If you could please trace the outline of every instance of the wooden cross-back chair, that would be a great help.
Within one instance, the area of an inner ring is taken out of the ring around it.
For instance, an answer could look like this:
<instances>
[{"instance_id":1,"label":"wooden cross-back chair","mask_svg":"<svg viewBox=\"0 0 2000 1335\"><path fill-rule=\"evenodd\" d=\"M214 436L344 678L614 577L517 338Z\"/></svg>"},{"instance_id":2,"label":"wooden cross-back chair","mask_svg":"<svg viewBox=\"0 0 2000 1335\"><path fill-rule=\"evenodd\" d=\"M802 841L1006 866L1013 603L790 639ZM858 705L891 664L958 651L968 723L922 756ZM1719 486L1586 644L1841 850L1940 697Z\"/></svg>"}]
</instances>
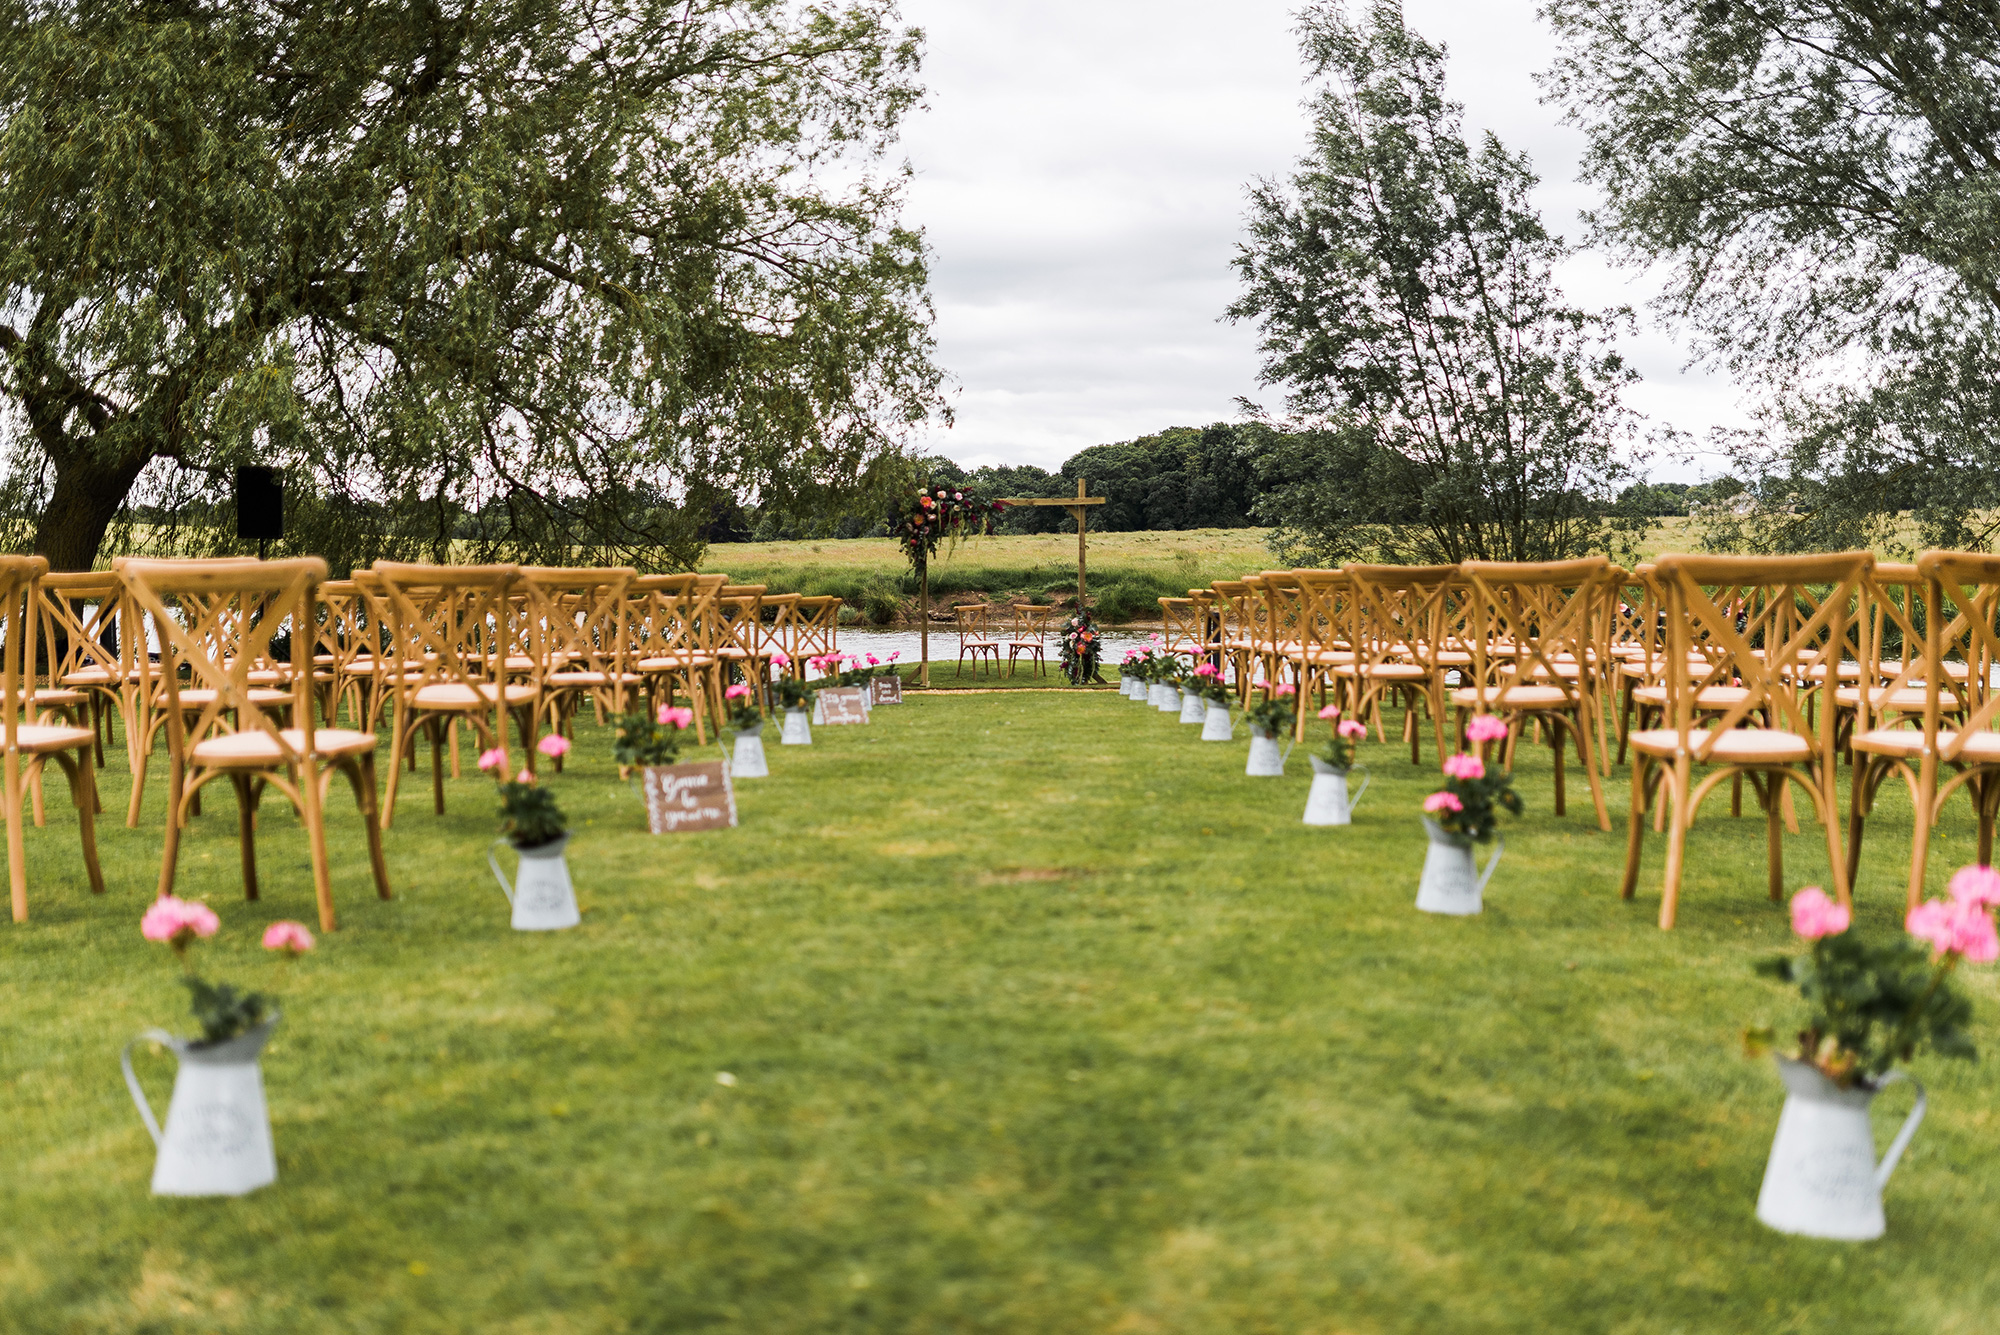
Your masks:
<instances>
[{"instance_id":1,"label":"wooden cross-back chair","mask_svg":"<svg viewBox=\"0 0 2000 1335\"><path fill-rule=\"evenodd\" d=\"M500 748L504 773L514 773L514 753L507 740L507 721L512 716L528 770L535 769L535 739L541 690L536 683L511 680L507 661L523 639L516 623L522 612L514 597L519 568L512 564L440 566L378 561L371 572L388 607L388 628L378 669L382 692L392 704L390 769L382 818L384 828L392 824L401 765L405 755L413 755L418 731L430 739L434 810L444 814L443 753L446 726L456 723L473 728L480 749Z\"/></svg>"},{"instance_id":2,"label":"wooden cross-back chair","mask_svg":"<svg viewBox=\"0 0 2000 1335\"><path fill-rule=\"evenodd\" d=\"M1600 774L1601 734L1594 743L1592 734L1601 723L1598 666L1605 657L1603 604L1624 578L1603 556L1563 562L1529 563L1467 561L1460 566L1469 590L1470 684L1452 692L1451 703L1459 713L1458 735L1462 736L1466 712L1491 714L1510 726L1504 762L1511 771L1524 722L1544 724L1554 757L1554 813L1565 815L1564 746L1570 741L1585 772L1601 830L1611 830Z\"/></svg>"},{"instance_id":3,"label":"wooden cross-back chair","mask_svg":"<svg viewBox=\"0 0 2000 1335\"><path fill-rule=\"evenodd\" d=\"M1163 648L1169 655L1188 658L1190 666L1200 658L1204 640L1198 604L1190 597L1161 597L1157 600L1161 608Z\"/></svg>"},{"instance_id":4,"label":"wooden cross-back chair","mask_svg":"<svg viewBox=\"0 0 2000 1335\"><path fill-rule=\"evenodd\" d=\"M390 897L378 823L373 756L378 740L371 732L315 726L313 659L317 640L304 629L313 624L315 589L328 572L322 559L306 557L283 560L162 561L119 558L113 564L135 609L149 616L158 633L160 655L157 672L142 659L144 673L159 680L169 755L169 797L159 894L173 892L180 837L201 787L225 776L235 790L239 814L239 841L246 898L260 897L255 848L255 811L264 788L275 787L292 802L306 831L320 925L335 929L324 806L334 773L348 777L364 822L372 875L380 898ZM290 724L272 707L268 690L251 680L270 670L272 639L282 630L292 637L283 703Z\"/></svg>"},{"instance_id":5,"label":"wooden cross-back chair","mask_svg":"<svg viewBox=\"0 0 2000 1335\"><path fill-rule=\"evenodd\" d=\"M1458 566L1392 566L1359 564L1342 567L1351 584L1347 638L1355 656L1353 662L1334 664L1329 671L1343 681L1356 719L1374 718L1380 738L1382 702L1391 694L1400 696L1405 706L1404 739L1410 743L1412 764L1420 763L1417 712L1420 704L1429 714L1439 761L1447 754L1444 727L1444 670L1471 664L1471 655L1462 648L1465 601Z\"/></svg>"},{"instance_id":6,"label":"wooden cross-back chair","mask_svg":"<svg viewBox=\"0 0 2000 1335\"><path fill-rule=\"evenodd\" d=\"M1922 662L1924 643L1921 581L1915 564L1878 562L1862 585L1862 604L1854 621L1858 642L1852 662L1843 659L1830 700L1836 712L1836 736L1845 743L1853 736L1902 715L1920 713L1925 702L1920 673L1911 667ZM1824 683L1825 665L1816 663L1810 671L1816 683Z\"/></svg>"},{"instance_id":7,"label":"wooden cross-back chair","mask_svg":"<svg viewBox=\"0 0 2000 1335\"><path fill-rule=\"evenodd\" d=\"M1037 675L1046 675L1046 640L1058 611L1054 605L1012 604L1009 609L1010 621L1007 644L1009 653L1008 676L1014 675L1018 660L1024 655L1031 658Z\"/></svg>"},{"instance_id":8,"label":"wooden cross-back chair","mask_svg":"<svg viewBox=\"0 0 2000 1335\"><path fill-rule=\"evenodd\" d=\"M1852 902L1839 823L1833 710L1810 708L1811 664L1839 659L1872 554L1854 552L1800 557L1662 556L1655 568L1666 611L1665 727L1634 730L1631 822L1622 895L1629 900L1636 889L1646 808L1656 793L1667 806L1668 845L1660 917L1663 930L1675 922L1687 835L1702 802L1722 781L1740 776L1750 779L1766 817L1770 896L1777 901L1783 894L1782 792L1792 784L1804 789L1825 832L1835 890L1842 904ZM1704 652L1716 655L1699 669L1689 662L1702 636ZM1695 766L1708 770L1696 783Z\"/></svg>"},{"instance_id":9,"label":"wooden cross-back chair","mask_svg":"<svg viewBox=\"0 0 2000 1335\"><path fill-rule=\"evenodd\" d=\"M809 658L830 656L837 653L838 615L844 599L830 595L798 598L794 621L794 661L801 663Z\"/></svg>"},{"instance_id":10,"label":"wooden cross-back chair","mask_svg":"<svg viewBox=\"0 0 2000 1335\"><path fill-rule=\"evenodd\" d=\"M0 710L4 710L4 727L0 727L1 763L0 800L4 800L7 832L11 915L16 923L28 919L24 812L26 786L38 784L41 771L51 758L65 772L78 813L82 852L92 893L103 894L104 884L95 844L94 823L98 802L92 759L97 740L94 728L37 721L35 664L38 646L38 629L47 619L36 584L47 575L47 559L38 556L0 556Z\"/></svg>"},{"instance_id":11,"label":"wooden cross-back chair","mask_svg":"<svg viewBox=\"0 0 2000 1335\"><path fill-rule=\"evenodd\" d=\"M41 637L39 652L47 658L49 689L37 691L38 705L93 729L96 766L105 765L105 746L116 741L114 723L125 724L128 769L135 767L131 726L138 676L127 631L128 618L122 616L123 588L116 575L108 572L46 574L34 582ZM32 722L49 721L38 716Z\"/></svg>"},{"instance_id":12,"label":"wooden cross-back chair","mask_svg":"<svg viewBox=\"0 0 2000 1335\"><path fill-rule=\"evenodd\" d=\"M990 661L998 675L998 643L993 637L992 608L983 601L975 604L957 604L952 609L954 628L959 644L955 676L962 676L965 663L969 657L973 664L976 677L982 672L982 663ZM795 653L793 667L796 672L803 673L803 662Z\"/></svg>"},{"instance_id":13,"label":"wooden cross-back chair","mask_svg":"<svg viewBox=\"0 0 2000 1335\"><path fill-rule=\"evenodd\" d=\"M521 567L519 574L529 645L541 694L539 703L550 731L568 737L578 704L588 698L598 724L604 723L607 709L615 715L626 711L628 694L635 694L645 678L630 669L627 627L631 584L638 574L633 568L561 568Z\"/></svg>"},{"instance_id":14,"label":"wooden cross-back chair","mask_svg":"<svg viewBox=\"0 0 2000 1335\"><path fill-rule=\"evenodd\" d=\"M705 745L708 720L720 720L722 711L721 660L717 652L723 634L716 604L718 593L727 581L725 576L683 575L641 577L633 582L633 591L646 597L633 668L645 679L648 698L656 705L672 702L677 688L684 689L694 709L697 740Z\"/></svg>"},{"instance_id":15,"label":"wooden cross-back chair","mask_svg":"<svg viewBox=\"0 0 2000 1335\"><path fill-rule=\"evenodd\" d=\"M1299 689L1294 732L1295 742L1303 743L1306 726L1306 697L1314 694L1324 707L1330 684L1334 687L1335 702L1344 712L1353 710L1345 688L1353 679L1337 675L1335 669L1353 665L1357 657L1349 641L1349 607L1353 584L1344 571L1329 569L1301 569L1289 573L1300 594L1295 628L1298 632L1298 650L1289 656L1298 674Z\"/></svg>"},{"instance_id":16,"label":"wooden cross-back chair","mask_svg":"<svg viewBox=\"0 0 2000 1335\"><path fill-rule=\"evenodd\" d=\"M1280 682L1280 660L1278 656L1272 594L1265 574L1246 575L1241 582L1246 590L1244 637L1248 645L1247 657L1252 665L1251 671L1268 687ZM1247 686L1242 694L1247 703L1248 693Z\"/></svg>"},{"instance_id":17,"label":"wooden cross-back chair","mask_svg":"<svg viewBox=\"0 0 2000 1335\"><path fill-rule=\"evenodd\" d=\"M765 705L769 656L764 612L766 585L728 585L719 589L716 600L716 612L720 634L717 650L725 675L738 677L758 692L757 704Z\"/></svg>"},{"instance_id":18,"label":"wooden cross-back chair","mask_svg":"<svg viewBox=\"0 0 2000 1335\"><path fill-rule=\"evenodd\" d=\"M1252 680L1254 648L1250 635L1250 605L1253 600L1250 587L1246 582L1238 580L1219 580L1212 583L1217 599L1217 606L1221 619L1221 652L1230 665L1239 701L1247 706Z\"/></svg>"},{"instance_id":19,"label":"wooden cross-back chair","mask_svg":"<svg viewBox=\"0 0 2000 1335\"><path fill-rule=\"evenodd\" d=\"M1220 597L1213 588L1190 588L1188 598L1194 604L1193 618L1199 629L1199 658L1209 662L1220 671L1227 671L1227 659L1224 648L1224 614Z\"/></svg>"},{"instance_id":20,"label":"wooden cross-back chair","mask_svg":"<svg viewBox=\"0 0 2000 1335\"><path fill-rule=\"evenodd\" d=\"M1996 690L1996 673L2000 673L2000 555L1926 551L1917 561L1919 628L1921 652L1881 688L1895 708L1882 710L1881 726L1857 730L1850 740L1855 757L1848 845L1848 876L1856 875L1865 819L1882 782L1893 772L1903 780L1913 799L1913 839L1906 898L1909 908L1922 900L1932 830L1947 799L1963 787L1970 800L1978 827L1978 864L1991 865L1995 815L2000 803L2000 690ZM1921 699L1913 711L1912 695Z\"/></svg>"}]
</instances>

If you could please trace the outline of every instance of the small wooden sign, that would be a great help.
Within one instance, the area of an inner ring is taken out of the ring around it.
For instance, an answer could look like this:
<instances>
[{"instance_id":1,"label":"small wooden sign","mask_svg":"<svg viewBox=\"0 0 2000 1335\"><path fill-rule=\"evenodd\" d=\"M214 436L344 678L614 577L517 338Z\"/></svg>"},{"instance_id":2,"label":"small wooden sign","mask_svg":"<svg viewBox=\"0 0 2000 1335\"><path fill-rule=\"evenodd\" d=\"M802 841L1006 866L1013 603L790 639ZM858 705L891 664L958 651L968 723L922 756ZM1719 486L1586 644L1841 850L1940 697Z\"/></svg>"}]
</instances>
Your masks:
<instances>
[{"instance_id":1,"label":"small wooden sign","mask_svg":"<svg viewBox=\"0 0 2000 1335\"><path fill-rule=\"evenodd\" d=\"M864 724L868 722L868 692L862 686L823 689L818 694L823 723L829 726L843 724Z\"/></svg>"},{"instance_id":2,"label":"small wooden sign","mask_svg":"<svg viewBox=\"0 0 2000 1335\"><path fill-rule=\"evenodd\" d=\"M738 823L732 788L725 762L718 760L642 768L641 772L650 832L656 834L734 827Z\"/></svg>"},{"instance_id":3,"label":"small wooden sign","mask_svg":"<svg viewBox=\"0 0 2000 1335\"><path fill-rule=\"evenodd\" d=\"M871 679L872 703L877 705L902 704L902 679L897 674L892 673Z\"/></svg>"}]
</instances>

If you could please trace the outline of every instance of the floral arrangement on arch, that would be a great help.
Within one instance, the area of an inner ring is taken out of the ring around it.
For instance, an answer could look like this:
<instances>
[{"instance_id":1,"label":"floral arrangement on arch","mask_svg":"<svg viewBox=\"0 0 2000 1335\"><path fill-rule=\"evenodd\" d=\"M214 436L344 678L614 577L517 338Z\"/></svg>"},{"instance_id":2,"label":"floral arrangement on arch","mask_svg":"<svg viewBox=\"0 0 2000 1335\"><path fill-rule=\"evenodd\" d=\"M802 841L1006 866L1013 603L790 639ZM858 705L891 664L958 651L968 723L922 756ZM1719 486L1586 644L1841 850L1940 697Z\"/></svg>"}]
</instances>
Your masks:
<instances>
[{"instance_id":1,"label":"floral arrangement on arch","mask_svg":"<svg viewBox=\"0 0 2000 1335\"><path fill-rule=\"evenodd\" d=\"M1447 784L1426 798L1422 808L1445 830L1480 843L1490 840L1497 829L1500 808L1518 816L1523 809L1520 797L1512 788L1511 775L1497 766L1490 772L1482 755L1487 743L1505 738L1509 727L1503 720L1489 715L1477 715L1467 722L1466 737L1477 749L1447 757L1441 765Z\"/></svg>"},{"instance_id":2,"label":"floral arrangement on arch","mask_svg":"<svg viewBox=\"0 0 2000 1335\"><path fill-rule=\"evenodd\" d=\"M1006 508L1006 501L986 501L968 488L926 485L902 501L891 514L889 526L914 569L922 569L941 544L991 531L992 521Z\"/></svg>"},{"instance_id":3,"label":"floral arrangement on arch","mask_svg":"<svg viewBox=\"0 0 2000 1335\"><path fill-rule=\"evenodd\" d=\"M1990 867L1967 866L1950 878L1948 899L1927 901L1910 910L1904 923L1908 936L1872 942L1851 929L1851 910L1812 886L1800 890L1789 903L1794 932L1812 944L1808 955L1769 958L1754 966L1758 974L1795 985L1810 1008L1805 1026L1797 1032L1796 1059L1814 1066L1841 1088L1871 1087L1894 1066L1926 1048L1946 1057L1970 1059L1977 1055L1964 1029L1971 1019L1971 1004L1951 979L1960 962L1988 963L2000 957L2000 938L1992 914L2000 899L2000 873ZM1745 1050L1757 1056L1777 1046L1773 1026L1746 1029Z\"/></svg>"},{"instance_id":4,"label":"floral arrangement on arch","mask_svg":"<svg viewBox=\"0 0 2000 1335\"><path fill-rule=\"evenodd\" d=\"M1265 683L1259 689L1261 698L1246 709L1246 719L1253 728L1275 738L1293 728L1296 720L1296 687L1288 683Z\"/></svg>"},{"instance_id":5,"label":"floral arrangement on arch","mask_svg":"<svg viewBox=\"0 0 2000 1335\"><path fill-rule=\"evenodd\" d=\"M1334 772L1344 774L1353 767L1356 743L1366 735L1367 727L1356 719L1342 719L1339 706L1329 705L1319 710L1319 718L1330 724L1332 732L1327 748L1319 754L1321 758Z\"/></svg>"},{"instance_id":6,"label":"floral arrangement on arch","mask_svg":"<svg viewBox=\"0 0 2000 1335\"><path fill-rule=\"evenodd\" d=\"M1088 611L1080 609L1064 623L1059 636L1059 667L1073 685L1080 685L1087 681L1102 681L1100 670L1102 647L1101 632ZM1131 663L1135 651L1127 651L1126 664Z\"/></svg>"}]
</instances>

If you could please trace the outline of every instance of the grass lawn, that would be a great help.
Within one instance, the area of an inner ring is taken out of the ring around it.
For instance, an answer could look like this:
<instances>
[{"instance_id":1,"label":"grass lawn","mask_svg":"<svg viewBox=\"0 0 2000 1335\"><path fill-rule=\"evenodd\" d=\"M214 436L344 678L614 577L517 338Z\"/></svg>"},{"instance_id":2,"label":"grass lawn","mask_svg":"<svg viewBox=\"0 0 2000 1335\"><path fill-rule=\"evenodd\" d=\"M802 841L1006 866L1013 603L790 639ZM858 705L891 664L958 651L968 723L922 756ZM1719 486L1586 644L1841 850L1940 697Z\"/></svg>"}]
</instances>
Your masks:
<instances>
[{"instance_id":1,"label":"grass lawn","mask_svg":"<svg viewBox=\"0 0 2000 1335\"><path fill-rule=\"evenodd\" d=\"M584 924L566 934L516 935L484 861L494 801L476 776L450 784L448 816L430 814L426 781L408 786L388 845L397 898L373 900L351 805L333 804L340 931L282 977L255 944L268 921L313 916L301 837L273 800L264 821L262 902L241 901L230 800L219 792L187 842L181 889L216 905L225 929L198 952L208 974L281 989L286 1015L264 1063L281 1167L277 1185L240 1200L155 1200L146 1193L153 1152L117 1074L118 1046L144 1026L188 1027L170 956L136 930L158 867L160 800L137 832L107 821L107 895L86 892L66 807L31 836L32 921L5 927L0 1070L9 1146L0 1188L0 1332L224 1335L237 1332L1158 1332L1908 1333L1992 1331L2000 1283L1981 1240L2000 1236L1994 1065L1918 1061L1933 1109L1888 1191L1889 1236L1865 1246L1807 1242L1767 1232L1750 1213L1782 1095L1771 1065L1738 1055L1743 1023L1790 1020L1796 1004L1749 965L1791 943L1783 911L1764 898L1761 821L1730 821L1723 801L1696 830L1679 929L1657 931L1658 838L1635 904L1615 898L1624 835L1550 813L1547 752L1522 753L1527 801L1478 919L1438 920L1411 909L1423 843L1414 808L1432 784L1394 743L1362 748L1377 777L1349 830L1303 828L1304 757L1279 781L1243 777L1246 742L1199 744L1194 728L1111 694L912 695L866 728L821 729L812 749L771 747L773 778L742 784L738 830L654 839L590 729L556 788L571 817ZM1896 928L1908 808L1885 795L1858 897L1866 928ZM1787 843L1794 886L1824 877L1824 848L1812 825ZM1970 856L1963 804L1942 831L1935 879ZM1992 1042L1996 976L1974 968L1978 1034ZM169 1089L170 1057L140 1061L157 1106ZM1901 1088L1882 1096L1881 1140L1910 1103ZM123 810L122 766L114 766L104 805Z\"/></svg>"}]
</instances>

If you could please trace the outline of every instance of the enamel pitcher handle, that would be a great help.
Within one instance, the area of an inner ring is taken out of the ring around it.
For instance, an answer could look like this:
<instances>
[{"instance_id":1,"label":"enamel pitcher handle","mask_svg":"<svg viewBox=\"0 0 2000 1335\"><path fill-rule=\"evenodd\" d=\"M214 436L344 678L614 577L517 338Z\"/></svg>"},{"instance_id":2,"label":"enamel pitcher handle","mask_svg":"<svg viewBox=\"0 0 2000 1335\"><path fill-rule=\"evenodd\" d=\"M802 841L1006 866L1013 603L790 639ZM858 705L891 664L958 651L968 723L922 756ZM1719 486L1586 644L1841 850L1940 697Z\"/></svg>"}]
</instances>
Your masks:
<instances>
[{"instance_id":1,"label":"enamel pitcher handle","mask_svg":"<svg viewBox=\"0 0 2000 1335\"><path fill-rule=\"evenodd\" d=\"M495 840L489 849L488 856L489 865L500 884L511 906L514 899L514 888L504 875L493 852L508 841L504 838Z\"/></svg>"},{"instance_id":2,"label":"enamel pitcher handle","mask_svg":"<svg viewBox=\"0 0 2000 1335\"><path fill-rule=\"evenodd\" d=\"M1494 852L1478 878L1477 889L1482 893L1500 863L1505 844L1504 835L1495 834L1496 842Z\"/></svg>"},{"instance_id":3,"label":"enamel pitcher handle","mask_svg":"<svg viewBox=\"0 0 2000 1335\"><path fill-rule=\"evenodd\" d=\"M1907 1080L1916 1088L1917 1095L1915 1103L1875 1171L1874 1182L1878 1191L1885 1188L1899 1160L1923 1119L1927 1108L1927 1094L1923 1085L1901 1071L1891 1071L1882 1081L1878 1089L1898 1081Z\"/></svg>"},{"instance_id":4,"label":"enamel pitcher handle","mask_svg":"<svg viewBox=\"0 0 2000 1335\"><path fill-rule=\"evenodd\" d=\"M160 1029L152 1028L141 1032L126 1044L121 1053L121 1065L125 1081L146 1128L157 1145L161 1143L163 1134L135 1074L131 1059L132 1048L141 1041L151 1041L171 1047L174 1041L171 1035Z\"/></svg>"},{"instance_id":5,"label":"enamel pitcher handle","mask_svg":"<svg viewBox=\"0 0 2000 1335\"><path fill-rule=\"evenodd\" d=\"M1366 765L1356 765L1351 768L1359 771L1363 777L1360 788L1351 793L1349 799L1350 812L1357 807L1363 795L1372 781L1372 776Z\"/></svg>"}]
</instances>

